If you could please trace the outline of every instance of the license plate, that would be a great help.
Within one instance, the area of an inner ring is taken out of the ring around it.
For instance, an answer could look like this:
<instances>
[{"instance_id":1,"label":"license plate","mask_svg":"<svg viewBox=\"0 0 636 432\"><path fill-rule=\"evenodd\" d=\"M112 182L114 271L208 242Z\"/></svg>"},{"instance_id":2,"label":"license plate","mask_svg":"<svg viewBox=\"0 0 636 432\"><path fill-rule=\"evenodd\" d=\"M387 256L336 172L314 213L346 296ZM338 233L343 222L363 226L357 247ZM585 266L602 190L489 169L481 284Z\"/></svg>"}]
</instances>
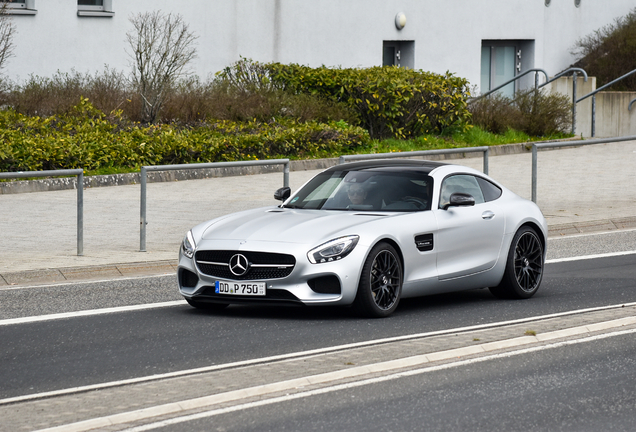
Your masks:
<instances>
[{"instance_id":1,"label":"license plate","mask_svg":"<svg viewBox=\"0 0 636 432\"><path fill-rule=\"evenodd\" d=\"M234 295L261 296L266 296L266 284L263 282L227 282L215 281L215 291L217 294Z\"/></svg>"}]
</instances>

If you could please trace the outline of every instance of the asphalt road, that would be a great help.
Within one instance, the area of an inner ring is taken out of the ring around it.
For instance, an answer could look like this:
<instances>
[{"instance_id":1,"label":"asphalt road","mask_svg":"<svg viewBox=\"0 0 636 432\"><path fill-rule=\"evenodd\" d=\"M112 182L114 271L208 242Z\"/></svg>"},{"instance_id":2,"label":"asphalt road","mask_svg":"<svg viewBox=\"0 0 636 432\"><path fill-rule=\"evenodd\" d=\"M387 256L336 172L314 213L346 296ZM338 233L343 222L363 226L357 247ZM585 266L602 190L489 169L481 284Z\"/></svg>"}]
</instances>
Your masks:
<instances>
[{"instance_id":1,"label":"asphalt road","mask_svg":"<svg viewBox=\"0 0 636 432\"><path fill-rule=\"evenodd\" d=\"M390 319L374 320L360 319L345 308L297 308L232 306L219 313L201 312L181 303L166 307L73 317L72 312L179 300L174 276L127 279L0 290L0 320L69 312L70 317L0 326L0 399L241 361L379 339L468 327L598 307L636 302L636 254L568 261L567 257L636 250L636 230L617 233L562 238L549 241L549 258L542 287L532 299L523 301L496 300L487 290L481 290L404 300ZM293 402L241 412L239 421L231 415L172 426L170 430L207 430L213 420L223 430L331 430L345 427L355 430L417 430L424 420L431 430L450 430L443 425L452 424L455 430L512 430L517 417L524 430L554 429L548 425L564 430L582 430L580 421L567 414L587 409L590 425L602 418L589 409L596 397L617 412L617 431L634 418L634 385L633 361L636 344L632 335L484 363L346 391L318 397L303 398ZM540 415L530 424L533 411L565 419L562 424L551 422ZM595 392L601 385L614 387L626 402L618 404L611 390ZM549 402L588 392L593 395L558 404ZM443 423L454 412L463 414L450 423Z\"/></svg>"},{"instance_id":2,"label":"asphalt road","mask_svg":"<svg viewBox=\"0 0 636 432\"><path fill-rule=\"evenodd\" d=\"M217 430L226 432L315 431L383 432L388 431L578 431L632 431L636 420L636 345L633 334L526 354L506 357L459 367L433 371L388 381L212 416L155 429L161 431Z\"/></svg>"}]
</instances>

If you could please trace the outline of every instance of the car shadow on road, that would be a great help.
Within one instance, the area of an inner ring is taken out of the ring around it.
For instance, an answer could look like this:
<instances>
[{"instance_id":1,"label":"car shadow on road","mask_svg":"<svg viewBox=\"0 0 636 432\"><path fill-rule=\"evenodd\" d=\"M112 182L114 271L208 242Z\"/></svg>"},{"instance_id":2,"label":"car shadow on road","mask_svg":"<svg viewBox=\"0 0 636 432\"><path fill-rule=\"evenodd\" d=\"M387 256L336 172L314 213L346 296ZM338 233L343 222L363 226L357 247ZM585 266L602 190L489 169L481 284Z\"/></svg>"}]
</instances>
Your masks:
<instances>
[{"instance_id":1,"label":"car shadow on road","mask_svg":"<svg viewBox=\"0 0 636 432\"><path fill-rule=\"evenodd\" d=\"M226 319L269 319L299 321L323 321L374 320L370 318L360 317L353 308L345 306L317 306L313 307L305 306L253 305L231 305L225 309L215 311L199 310L194 308L184 309L187 314L194 316L209 316L222 317ZM464 308L468 305L475 306L480 303L487 303L494 306L502 301L497 299L486 289L475 290L427 296L414 298L402 299L396 311L392 316L403 316L443 311L448 312L455 309Z\"/></svg>"}]
</instances>

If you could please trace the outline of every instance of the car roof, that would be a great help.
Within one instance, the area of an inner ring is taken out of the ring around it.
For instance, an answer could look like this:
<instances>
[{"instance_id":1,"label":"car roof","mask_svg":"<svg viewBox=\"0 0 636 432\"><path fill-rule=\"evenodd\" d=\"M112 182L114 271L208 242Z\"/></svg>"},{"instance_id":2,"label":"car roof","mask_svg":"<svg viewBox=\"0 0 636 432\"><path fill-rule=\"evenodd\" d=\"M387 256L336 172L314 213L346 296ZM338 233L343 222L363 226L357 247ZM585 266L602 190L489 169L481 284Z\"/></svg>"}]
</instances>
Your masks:
<instances>
[{"instance_id":1,"label":"car roof","mask_svg":"<svg viewBox=\"0 0 636 432\"><path fill-rule=\"evenodd\" d=\"M325 170L327 172L350 171L375 170L378 169L401 170L414 170L427 174L440 166L449 165L444 163L425 160L405 159L381 159L379 160L371 160L348 163L337 165Z\"/></svg>"}]
</instances>

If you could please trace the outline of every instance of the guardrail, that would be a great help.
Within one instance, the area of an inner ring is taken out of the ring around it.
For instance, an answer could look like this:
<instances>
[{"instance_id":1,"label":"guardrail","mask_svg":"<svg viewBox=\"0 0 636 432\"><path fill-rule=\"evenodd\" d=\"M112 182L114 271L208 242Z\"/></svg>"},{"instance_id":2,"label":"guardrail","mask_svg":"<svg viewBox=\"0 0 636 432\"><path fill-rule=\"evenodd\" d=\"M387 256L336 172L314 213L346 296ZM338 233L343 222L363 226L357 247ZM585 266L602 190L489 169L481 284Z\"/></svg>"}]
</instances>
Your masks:
<instances>
[{"instance_id":1,"label":"guardrail","mask_svg":"<svg viewBox=\"0 0 636 432\"><path fill-rule=\"evenodd\" d=\"M77 256L83 256L83 186L84 184L83 169L71 169L67 170L52 170L38 171L10 172L0 173L0 179L28 178L35 177L70 176L71 175L77 176Z\"/></svg>"},{"instance_id":2,"label":"guardrail","mask_svg":"<svg viewBox=\"0 0 636 432\"><path fill-rule=\"evenodd\" d=\"M140 252L146 252L146 233L147 217L146 213L147 201L146 195L147 187L147 172L200 169L235 167L242 167L272 165L283 165L283 186L289 186L289 181L290 163L289 159L271 159L269 160L243 161L229 162L221 162L203 163L170 165L142 166L140 172L141 193L140 214Z\"/></svg>"},{"instance_id":3,"label":"guardrail","mask_svg":"<svg viewBox=\"0 0 636 432\"><path fill-rule=\"evenodd\" d=\"M618 137L590 140L581 140L566 142L537 142L532 144L532 201L536 203L537 201L537 191L538 169L538 150L546 148L559 148L580 146L627 141L636 140L636 136L628 136L626 137Z\"/></svg>"},{"instance_id":4,"label":"guardrail","mask_svg":"<svg viewBox=\"0 0 636 432\"><path fill-rule=\"evenodd\" d=\"M342 164L348 161L365 160L412 157L420 156L439 155L469 153L483 153L483 172L488 175L488 160L490 148L491 147L484 146L480 147L476 147L460 148L435 150L415 151L391 153L363 154L365 155L344 155L339 157L339 164Z\"/></svg>"}]
</instances>

